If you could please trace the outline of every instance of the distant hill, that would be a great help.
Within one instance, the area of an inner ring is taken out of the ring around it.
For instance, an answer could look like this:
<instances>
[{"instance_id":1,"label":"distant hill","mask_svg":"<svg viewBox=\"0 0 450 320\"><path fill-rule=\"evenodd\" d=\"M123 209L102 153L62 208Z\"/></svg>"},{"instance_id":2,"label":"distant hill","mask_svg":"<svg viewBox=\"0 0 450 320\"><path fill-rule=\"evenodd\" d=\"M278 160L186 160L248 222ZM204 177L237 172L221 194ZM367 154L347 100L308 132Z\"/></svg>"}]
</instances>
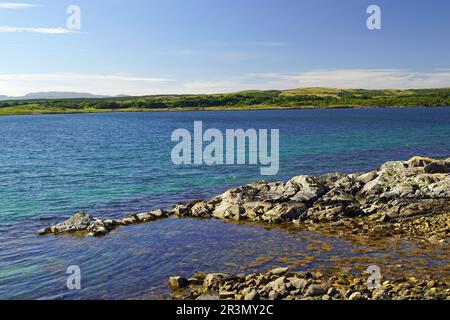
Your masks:
<instances>
[{"instance_id":1,"label":"distant hill","mask_svg":"<svg viewBox=\"0 0 450 320\"><path fill-rule=\"evenodd\" d=\"M96 95L88 93L66 92L37 92L35 93L29 93L23 96L18 97L14 97L2 95L0 95L0 100L36 100L57 99L92 99L107 98L110 96Z\"/></svg>"},{"instance_id":2,"label":"distant hill","mask_svg":"<svg viewBox=\"0 0 450 320\"><path fill-rule=\"evenodd\" d=\"M12 101L4 101L0 103L0 114L70 113L89 112L134 111L165 110L220 110L253 109L288 109L311 108L361 108L384 107L410 107L450 106L450 88L422 89L397 90L393 89L381 90L351 89L320 88L302 88L286 90L259 90L243 91L235 93L184 95L159 95L135 97L120 96L112 97L104 97L81 93L42 93L30 94L21 99L17 98Z\"/></svg>"}]
</instances>

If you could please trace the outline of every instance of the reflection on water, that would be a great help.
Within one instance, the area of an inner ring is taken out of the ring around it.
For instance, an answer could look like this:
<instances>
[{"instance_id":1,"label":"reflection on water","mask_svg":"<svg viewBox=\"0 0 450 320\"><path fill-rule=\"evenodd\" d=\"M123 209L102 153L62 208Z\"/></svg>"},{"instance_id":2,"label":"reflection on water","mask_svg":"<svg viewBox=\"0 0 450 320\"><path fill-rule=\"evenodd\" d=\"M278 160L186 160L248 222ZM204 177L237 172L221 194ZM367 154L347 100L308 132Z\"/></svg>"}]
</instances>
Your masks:
<instances>
[{"instance_id":1,"label":"reflection on water","mask_svg":"<svg viewBox=\"0 0 450 320\"><path fill-rule=\"evenodd\" d=\"M309 231L262 227L257 225L228 223L216 220L200 220L171 218L163 221L121 228L109 236L102 238L78 238L67 236L55 236L37 237L30 235L24 238L9 239L0 254L3 264L0 270L0 298L89 299L166 298L168 294L167 278L172 275L191 276L195 271L242 273L264 271L275 266L288 266L294 270L308 270L361 272L373 263L379 265L385 273L408 272L420 278L431 272L435 275L447 276L449 262L448 249L437 247L425 248L419 244L392 242L359 244ZM79 265L82 271L82 291L71 291L65 290L66 280L65 269L70 265ZM32 239L34 244L26 253L16 254L18 248Z\"/></svg>"}]
</instances>

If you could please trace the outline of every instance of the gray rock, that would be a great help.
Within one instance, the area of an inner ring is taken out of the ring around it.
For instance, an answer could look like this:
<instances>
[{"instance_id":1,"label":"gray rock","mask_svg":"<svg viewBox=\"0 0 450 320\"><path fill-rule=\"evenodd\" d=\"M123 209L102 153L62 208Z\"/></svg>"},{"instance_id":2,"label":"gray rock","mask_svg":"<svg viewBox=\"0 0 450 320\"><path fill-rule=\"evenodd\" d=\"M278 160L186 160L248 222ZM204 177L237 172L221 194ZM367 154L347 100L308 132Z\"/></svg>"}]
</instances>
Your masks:
<instances>
[{"instance_id":1,"label":"gray rock","mask_svg":"<svg viewBox=\"0 0 450 320\"><path fill-rule=\"evenodd\" d=\"M256 290L252 290L252 291L246 294L244 298L244 300L253 301L253 300L257 300L259 299L259 295L257 291Z\"/></svg>"},{"instance_id":2,"label":"gray rock","mask_svg":"<svg viewBox=\"0 0 450 320\"><path fill-rule=\"evenodd\" d=\"M220 300L219 294L216 292L207 292L202 294L195 300L198 300L205 301L209 300L216 301Z\"/></svg>"},{"instance_id":3,"label":"gray rock","mask_svg":"<svg viewBox=\"0 0 450 320\"><path fill-rule=\"evenodd\" d=\"M426 173L435 174L439 173L443 174L447 174L450 173L450 162L446 161L434 161L425 166L424 170Z\"/></svg>"},{"instance_id":4,"label":"gray rock","mask_svg":"<svg viewBox=\"0 0 450 320\"><path fill-rule=\"evenodd\" d=\"M43 235L51 233L59 234L60 233L69 233L74 232L87 231L90 225L96 220L90 215L86 213L82 212L77 212L76 214L62 223L39 230L38 234Z\"/></svg>"},{"instance_id":5,"label":"gray rock","mask_svg":"<svg viewBox=\"0 0 450 320\"><path fill-rule=\"evenodd\" d=\"M280 293L286 290L286 282L285 284L286 279L285 277L281 277L267 284L268 287L277 292Z\"/></svg>"},{"instance_id":6,"label":"gray rock","mask_svg":"<svg viewBox=\"0 0 450 320\"><path fill-rule=\"evenodd\" d=\"M215 287L224 280L228 278L229 277L227 274L221 273L213 273L206 275L206 276L204 280L204 287L208 289L214 288Z\"/></svg>"},{"instance_id":7,"label":"gray rock","mask_svg":"<svg viewBox=\"0 0 450 320\"><path fill-rule=\"evenodd\" d=\"M393 161L385 163L379 168L368 173L346 174L328 174L316 177L310 176L297 176L286 182L267 182L261 181L231 189L208 201L194 201L177 205L169 214L161 210L130 215L116 221L110 220L97 221L87 214L79 213L62 223L39 230L38 234L42 235L51 233L56 234L70 232L90 232L94 235L103 235L122 225L128 225L152 221L172 214L204 218L216 218L226 220L247 220L272 224L277 223L294 222L300 224L311 222L344 223L332 226L351 229L350 233L378 237L385 235L406 237L412 239L429 240L438 243L445 242L449 233L441 226L446 224L440 217L448 218L450 203L450 159L438 160L420 157L415 157L407 161ZM417 224L407 223L422 217L432 220L430 230L423 230L421 223ZM354 225L355 218L365 219L363 225Z\"/></svg>"},{"instance_id":8,"label":"gray rock","mask_svg":"<svg viewBox=\"0 0 450 320\"><path fill-rule=\"evenodd\" d=\"M280 268L276 268L269 271L269 274L276 275L281 275L286 273L290 269L281 267Z\"/></svg>"},{"instance_id":9,"label":"gray rock","mask_svg":"<svg viewBox=\"0 0 450 320\"><path fill-rule=\"evenodd\" d=\"M321 284L313 284L309 286L308 286L307 290L306 288L305 296L313 296L311 297L317 296L321 296L327 293L328 289L329 288L325 285Z\"/></svg>"},{"instance_id":10,"label":"gray rock","mask_svg":"<svg viewBox=\"0 0 450 320\"><path fill-rule=\"evenodd\" d=\"M220 299L224 299L227 300L232 299L234 300L236 296L236 293L235 292L227 291L220 291L219 293L219 297Z\"/></svg>"},{"instance_id":11,"label":"gray rock","mask_svg":"<svg viewBox=\"0 0 450 320\"><path fill-rule=\"evenodd\" d=\"M348 299L351 300L364 300L364 297L362 293L360 292L355 292L351 294Z\"/></svg>"},{"instance_id":12,"label":"gray rock","mask_svg":"<svg viewBox=\"0 0 450 320\"><path fill-rule=\"evenodd\" d=\"M331 297L333 297L339 293L339 292L336 288L332 287L327 291L327 295Z\"/></svg>"},{"instance_id":13,"label":"gray rock","mask_svg":"<svg viewBox=\"0 0 450 320\"><path fill-rule=\"evenodd\" d=\"M137 221L138 220L142 222L146 222L156 220L156 218L153 214L149 212L150 213L142 213L136 214Z\"/></svg>"},{"instance_id":14,"label":"gray rock","mask_svg":"<svg viewBox=\"0 0 450 320\"><path fill-rule=\"evenodd\" d=\"M274 290L270 291L270 292L268 296L269 300L278 300L280 296L280 295L277 291Z\"/></svg>"},{"instance_id":15,"label":"gray rock","mask_svg":"<svg viewBox=\"0 0 450 320\"><path fill-rule=\"evenodd\" d=\"M179 290L184 288L188 286L189 285L189 281L185 278L178 276L174 277L170 277L169 280L169 286L174 290Z\"/></svg>"},{"instance_id":16,"label":"gray rock","mask_svg":"<svg viewBox=\"0 0 450 320\"><path fill-rule=\"evenodd\" d=\"M288 280L291 284L294 287L299 290L303 291L306 287L308 285L308 281L305 279L298 278L294 277L289 277Z\"/></svg>"}]
</instances>

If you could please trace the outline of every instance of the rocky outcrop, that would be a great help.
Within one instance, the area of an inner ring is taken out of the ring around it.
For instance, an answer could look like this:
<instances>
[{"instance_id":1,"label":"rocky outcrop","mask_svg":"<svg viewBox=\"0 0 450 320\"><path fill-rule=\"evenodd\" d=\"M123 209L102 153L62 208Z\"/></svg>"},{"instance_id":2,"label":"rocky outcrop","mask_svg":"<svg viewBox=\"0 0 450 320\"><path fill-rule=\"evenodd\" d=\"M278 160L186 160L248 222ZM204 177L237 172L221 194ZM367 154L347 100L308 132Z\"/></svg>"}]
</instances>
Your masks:
<instances>
[{"instance_id":1,"label":"rocky outcrop","mask_svg":"<svg viewBox=\"0 0 450 320\"><path fill-rule=\"evenodd\" d=\"M342 275L325 276L318 272L291 272L284 268L279 268L263 274L254 274L235 276L223 274L213 274L203 275L199 273L189 280L182 278L184 286L172 286L172 298L180 300L202 300L206 299L219 300L346 300L440 300L450 299L450 288L446 282L438 280L418 280L414 278L388 280L382 279L378 282L368 284L369 275L359 277L346 274ZM170 278L179 279L180 277Z\"/></svg>"},{"instance_id":2,"label":"rocky outcrop","mask_svg":"<svg viewBox=\"0 0 450 320\"><path fill-rule=\"evenodd\" d=\"M336 227L343 226L351 227L353 233L377 236L378 232L385 235L388 231L393 235L430 240L434 242L445 241L449 237L450 223L450 176L449 172L450 160L436 160L420 157L415 157L407 161L387 162L377 170L366 173L348 174L328 174L321 176L298 176L285 183L281 182L258 182L245 186L241 186L230 190L209 201L199 201L177 205L172 212L179 216L186 216L240 221L244 220L264 223L331 224Z\"/></svg>"},{"instance_id":3,"label":"rocky outcrop","mask_svg":"<svg viewBox=\"0 0 450 320\"><path fill-rule=\"evenodd\" d=\"M148 222L167 217L167 212L160 210L149 212L129 215L119 220L107 219L102 220L102 219L95 218L88 214L83 212L79 212L64 222L53 226L47 227L38 231L38 235L54 234L77 233L85 233L94 236L103 236L109 233L118 227L128 225Z\"/></svg>"},{"instance_id":4,"label":"rocky outcrop","mask_svg":"<svg viewBox=\"0 0 450 320\"><path fill-rule=\"evenodd\" d=\"M118 226L146 222L171 215L182 217L211 218L238 221L248 221L273 224L286 223L304 224L308 225L324 223L335 227L350 228L353 234L375 235L379 232L385 235L388 230L393 235L419 239L426 238L435 242L446 241L449 235L450 225L450 159L438 160L420 157L415 157L407 161L386 162L379 169L366 173L344 174L337 173L318 176L297 176L286 182L258 182L234 188L210 200L200 200L176 205L170 212L159 211L131 215L119 220L104 220L94 219L87 215L78 215L61 224L41 230L40 234L71 232L88 230L92 235L103 235Z\"/></svg>"},{"instance_id":5,"label":"rocky outcrop","mask_svg":"<svg viewBox=\"0 0 450 320\"><path fill-rule=\"evenodd\" d=\"M448 171L450 159L442 161L416 157L406 162L389 162L374 171L362 174L329 174L317 177L311 176L298 176L285 183L279 182L258 182L245 186L234 188L211 200L179 205L174 209L174 213L181 216L206 217L235 220L245 220L274 223L312 220L317 221L337 221L341 219L376 215L381 220L399 220L420 215L434 215L448 212L450 201L450 175Z\"/></svg>"}]
</instances>

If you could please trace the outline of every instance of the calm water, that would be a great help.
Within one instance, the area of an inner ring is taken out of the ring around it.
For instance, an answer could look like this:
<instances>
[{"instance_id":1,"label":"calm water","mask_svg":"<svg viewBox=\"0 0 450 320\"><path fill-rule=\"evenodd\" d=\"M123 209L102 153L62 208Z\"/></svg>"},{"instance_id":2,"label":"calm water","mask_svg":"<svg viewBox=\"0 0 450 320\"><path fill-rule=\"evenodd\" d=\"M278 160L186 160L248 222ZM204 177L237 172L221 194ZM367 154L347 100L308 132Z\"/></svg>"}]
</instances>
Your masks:
<instances>
[{"instance_id":1,"label":"calm water","mask_svg":"<svg viewBox=\"0 0 450 320\"><path fill-rule=\"evenodd\" d=\"M353 172L373 169L388 160L407 159L412 156L450 157L450 108L408 108L404 109L251 111L219 112L147 113L30 116L0 116L0 298L62 298L73 299L153 297L167 294L166 281L169 275L178 274L190 275L194 271L223 271L238 272L243 264L250 270L263 270L271 266L287 264L300 268L334 267L338 256L344 256L353 261L385 259L386 252L393 261L438 268L450 264L446 259L429 258L428 254L411 256L411 244L391 244L387 247L367 250L367 246L304 231L294 232L248 225L242 226L215 221L180 220L174 218L151 224L123 228L103 239L60 237L38 237L34 234L37 229L62 220L79 210L85 210L98 216L118 217L128 213L169 206L175 202L212 196L232 186L261 179L258 166L191 166L175 167L170 160L172 130L179 128L192 129L194 120L202 120L205 128L273 128L280 129L280 172L273 180L285 179L301 174L317 174L336 171ZM65 267L78 264L82 269L83 290L74 292L65 291Z\"/></svg>"}]
</instances>

